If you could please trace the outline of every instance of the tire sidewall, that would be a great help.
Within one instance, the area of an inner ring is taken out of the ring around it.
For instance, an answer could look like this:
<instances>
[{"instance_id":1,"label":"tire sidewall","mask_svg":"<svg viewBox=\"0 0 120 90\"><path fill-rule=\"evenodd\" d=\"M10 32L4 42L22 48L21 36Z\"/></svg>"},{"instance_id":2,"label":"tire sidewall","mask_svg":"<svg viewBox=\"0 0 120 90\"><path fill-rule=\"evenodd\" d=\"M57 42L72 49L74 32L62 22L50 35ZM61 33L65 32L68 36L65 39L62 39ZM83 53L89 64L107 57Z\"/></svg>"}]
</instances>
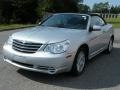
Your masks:
<instances>
[{"instance_id":1,"label":"tire sidewall","mask_svg":"<svg viewBox=\"0 0 120 90\"><path fill-rule=\"evenodd\" d=\"M115 41L111 38L109 42L108 47L105 51L106 51L106 54L112 53L111 52L113 48L113 41ZM112 47L110 51L110 44L112 41Z\"/></svg>"},{"instance_id":2,"label":"tire sidewall","mask_svg":"<svg viewBox=\"0 0 120 90\"><path fill-rule=\"evenodd\" d=\"M111 52L113 48L113 42L112 37L109 42L108 51ZM112 47L110 47L111 45L112 43Z\"/></svg>"},{"instance_id":3,"label":"tire sidewall","mask_svg":"<svg viewBox=\"0 0 120 90\"><path fill-rule=\"evenodd\" d=\"M81 48L77 53L75 57L74 64L73 62L72 70L71 71L73 75L79 75L83 73L85 69L86 65L87 57L86 50L83 48ZM84 53L85 59L84 67L82 71L80 72L78 71L77 66L78 59L79 55L81 52Z\"/></svg>"}]
</instances>

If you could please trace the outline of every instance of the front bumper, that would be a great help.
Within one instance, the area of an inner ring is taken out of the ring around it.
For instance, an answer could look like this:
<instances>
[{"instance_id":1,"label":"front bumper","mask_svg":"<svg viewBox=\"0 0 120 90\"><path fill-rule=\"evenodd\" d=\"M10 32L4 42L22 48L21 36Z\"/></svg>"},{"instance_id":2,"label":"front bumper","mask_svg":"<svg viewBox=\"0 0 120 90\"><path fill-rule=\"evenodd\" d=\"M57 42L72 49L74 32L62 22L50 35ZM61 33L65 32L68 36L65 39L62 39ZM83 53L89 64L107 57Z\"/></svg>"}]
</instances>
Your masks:
<instances>
[{"instance_id":1,"label":"front bumper","mask_svg":"<svg viewBox=\"0 0 120 90\"><path fill-rule=\"evenodd\" d=\"M71 70L72 65L74 58L74 56L70 54L65 53L63 54L54 54L48 53L41 51L37 52L33 54L29 54L23 53L16 51L13 49L12 50L12 46L8 45L4 45L3 49L4 59L7 62L11 64L20 68L32 71L35 71L43 73L51 74L55 74L63 72L67 72ZM72 56L68 58L67 56L68 56L70 55Z\"/></svg>"}]
</instances>

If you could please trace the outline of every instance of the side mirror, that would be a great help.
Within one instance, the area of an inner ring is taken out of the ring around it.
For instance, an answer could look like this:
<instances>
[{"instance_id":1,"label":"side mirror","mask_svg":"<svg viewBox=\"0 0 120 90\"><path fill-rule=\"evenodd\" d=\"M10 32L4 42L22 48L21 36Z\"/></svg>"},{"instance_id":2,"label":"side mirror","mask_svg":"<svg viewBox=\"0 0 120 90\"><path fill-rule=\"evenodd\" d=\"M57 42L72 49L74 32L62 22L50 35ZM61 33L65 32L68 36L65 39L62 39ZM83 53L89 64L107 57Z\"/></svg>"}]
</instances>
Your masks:
<instances>
[{"instance_id":1,"label":"side mirror","mask_svg":"<svg viewBox=\"0 0 120 90\"><path fill-rule=\"evenodd\" d=\"M92 25L94 26L90 27L90 32L93 31L100 31L102 27L97 25Z\"/></svg>"},{"instance_id":2,"label":"side mirror","mask_svg":"<svg viewBox=\"0 0 120 90\"><path fill-rule=\"evenodd\" d=\"M97 31L101 30L102 27L98 25L93 25L93 31Z\"/></svg>"}]
</instances>

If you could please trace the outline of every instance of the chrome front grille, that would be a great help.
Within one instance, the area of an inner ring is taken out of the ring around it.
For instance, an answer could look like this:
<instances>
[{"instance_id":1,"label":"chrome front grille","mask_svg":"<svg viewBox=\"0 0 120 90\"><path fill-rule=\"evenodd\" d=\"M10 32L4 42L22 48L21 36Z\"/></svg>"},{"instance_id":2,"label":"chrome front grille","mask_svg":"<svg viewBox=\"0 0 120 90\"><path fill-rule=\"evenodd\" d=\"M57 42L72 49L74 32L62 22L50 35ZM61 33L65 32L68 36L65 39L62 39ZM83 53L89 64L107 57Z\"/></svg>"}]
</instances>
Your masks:
<instances>
[{"instance_id":1,"label":"chrome front grille","mask_svg":"<svg viewBox=\"0 0 120 90\"><path fill-rule=\"evenodd\" d=\"M25 53L34 53L43 45L39 43L27 42L29 41L16 40L14 39L13 41L12 48L17 51Z\"/></svg>"}]
</instances>

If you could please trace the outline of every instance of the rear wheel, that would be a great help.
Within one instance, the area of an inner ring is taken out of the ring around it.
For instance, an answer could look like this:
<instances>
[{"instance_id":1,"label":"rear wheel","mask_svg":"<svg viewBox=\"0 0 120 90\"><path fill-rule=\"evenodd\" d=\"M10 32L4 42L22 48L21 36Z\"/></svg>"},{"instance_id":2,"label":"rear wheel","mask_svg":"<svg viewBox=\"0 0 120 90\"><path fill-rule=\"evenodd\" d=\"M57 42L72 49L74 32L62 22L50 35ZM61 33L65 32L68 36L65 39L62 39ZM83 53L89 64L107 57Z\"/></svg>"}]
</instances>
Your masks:
<instances>
[{"instance_id":1,"label":"rear wheel","mask_svg":"<svg viewBox=\"0 0 120 90\"><path fill-rule=\"evenodd\" d=\"M80 49L76 56L75 60L73 64L72 70L71 71L73 75L80 75L84 70L85 69L87 56L86 51L85 49Z\"/></svg>"},{"instance_id":2,"label":"rear wheel","mask_svg":"<svg viewBox=\"0 0 120 90\"><path fill-rule=\"evenodd\" d=\"M108 49L107 47L106 53L111 53L111 52L113 48L113 38L111 38L109 42Z\"/></svg>"}]
</instances>

